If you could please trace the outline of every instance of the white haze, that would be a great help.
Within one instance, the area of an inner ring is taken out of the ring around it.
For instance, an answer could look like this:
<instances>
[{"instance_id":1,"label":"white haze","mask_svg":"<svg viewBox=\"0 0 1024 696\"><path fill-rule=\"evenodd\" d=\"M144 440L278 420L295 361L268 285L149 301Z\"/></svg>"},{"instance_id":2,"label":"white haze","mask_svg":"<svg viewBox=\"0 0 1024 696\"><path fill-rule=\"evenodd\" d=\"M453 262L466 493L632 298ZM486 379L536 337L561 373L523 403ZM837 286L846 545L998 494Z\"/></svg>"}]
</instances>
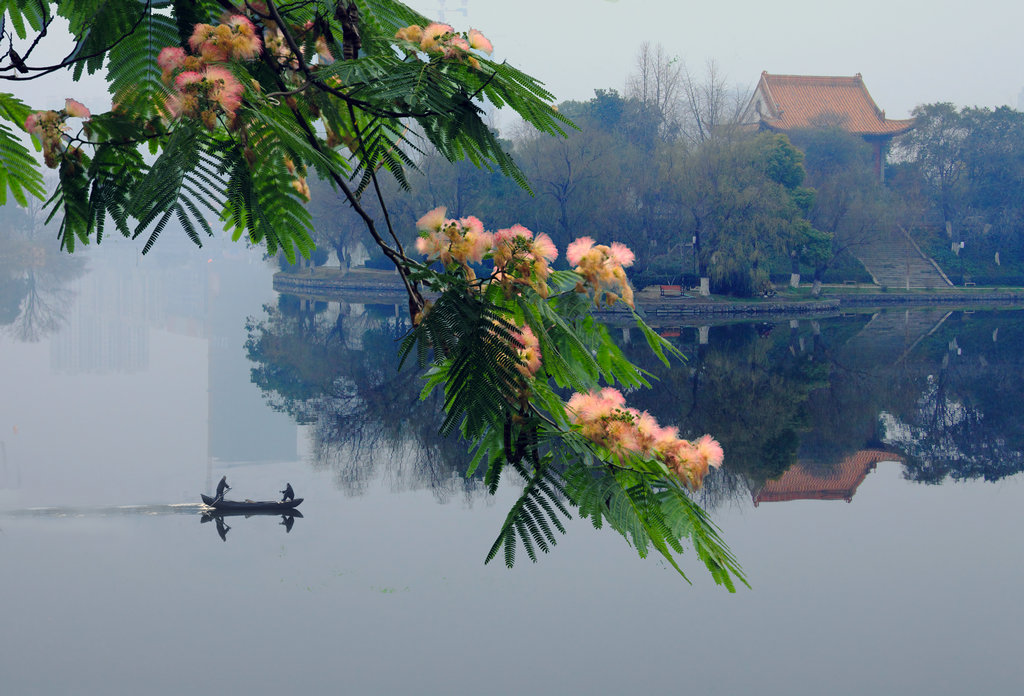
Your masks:
<instances>
[{"instance_id":1,"label":"white haze","mask_svg":"<svg viewBox=\"0 0 1024 696\"><path fill-rule=\"evenodd\" d=\"M1017 106L1024 80L1024 6L1017 0L978 0L971 3L937 0L926 4L901 0L862 0L856 3L827 3L816 0L779 0L769 3L724 1L715 3L683 2L676 0L521 0L513 3L490 0L411 0L408 4L429 17L443 18L457 29L479 28L493 41L497 58L506 60L545 82L558 100L591 98L595 88L622 90L641 42L661 45L699 75L708 61L713 59L732 83L752 89L762 71L781 74L850 75L861 73L876 103L891 118L905 118L916 105L947 100L959 106Z\"/></svg>"}]
</instances>

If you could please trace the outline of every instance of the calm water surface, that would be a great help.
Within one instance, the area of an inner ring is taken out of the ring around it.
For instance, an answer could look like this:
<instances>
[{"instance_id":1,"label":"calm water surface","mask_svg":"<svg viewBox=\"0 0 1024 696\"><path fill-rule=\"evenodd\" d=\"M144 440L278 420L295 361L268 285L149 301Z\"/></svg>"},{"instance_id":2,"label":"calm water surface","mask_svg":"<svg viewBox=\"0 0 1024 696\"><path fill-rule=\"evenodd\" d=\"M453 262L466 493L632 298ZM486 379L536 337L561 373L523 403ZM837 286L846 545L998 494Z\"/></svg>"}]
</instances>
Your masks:
<instances>
[{"instance_id":1,"label":"calm water surface","mask_svg":"<svg viewBox=\"0 0 1024 696\"><path fill-rule=\"evenodd\" d=\"M143 259L128 247L106 246L77 267L42 275L0 326L0 692L7 694L98 694L261 693L557 694L665 691L711 694L1017 694L1024 688L1020 633L1024 612L1016 596L1024 576L1021 391L1024 326L1020 312L889 312L799 322L711 327L704 345L695 327L660 326L690 357L638 403L693 435L713 431L725 445L729 472L709 482L705 500L753 585L730 596L684 556L692 587L656 558L640 559L619 535L574 519L552 553L509 569L482 561L518 491L510 481L493 498L459 473L461 448L437 439L408 409L416 378L395 375L390 350L397 323L390 308L354 305L308 306L272 293L269 268L239 249L162 249ZM279 517L227 517L225 528L201 519L197 498L226 473L236 498L270 497L288 481L305 500L290 530ZM297 359L295 345L320 346Z\"/></svg>"}]
</instances>

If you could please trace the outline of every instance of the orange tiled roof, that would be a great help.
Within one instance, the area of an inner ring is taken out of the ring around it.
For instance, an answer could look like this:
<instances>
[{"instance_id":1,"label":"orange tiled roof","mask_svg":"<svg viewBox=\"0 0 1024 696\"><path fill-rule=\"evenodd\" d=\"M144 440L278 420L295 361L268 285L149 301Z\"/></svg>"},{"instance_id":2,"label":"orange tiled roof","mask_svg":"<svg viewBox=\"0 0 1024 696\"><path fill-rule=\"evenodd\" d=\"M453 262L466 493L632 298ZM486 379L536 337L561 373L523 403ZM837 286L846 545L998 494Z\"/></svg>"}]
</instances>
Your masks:
<instances>
[{"instance_id":1,"label":"orange tiled roof","mask_svg":"<svg viewBox=\"0 0 1024 696\"><path fill-rule=\"evenodd\" d=\"M778 75L762 72L757 90L767 99L760 112L760 122L770 129L784 131L832 125L838 125L849 132L861 135L896 135L911 129L914 119L898 120L886 119L883 111L879 109L869 94L859 73L853 77ZM759 96L755 92L754 101Z\"/></svg>"},{"instance_id":2,"label":"orange tiled roof","mask_svg":"<svg viewBox=\"0 0 1024 696\"><path fill-rule=\"evenodd\" d=\"M873 470L878 461L902 460L899 455L879 450L862 450L838 463L829 473L810 472L799 463L788 469L779 479L767 481L755 494L753 498L755 506L762 502L779 502L795 500L842 500L851 501L854 494L869 472Z\"/></svg>"}]
</instances>

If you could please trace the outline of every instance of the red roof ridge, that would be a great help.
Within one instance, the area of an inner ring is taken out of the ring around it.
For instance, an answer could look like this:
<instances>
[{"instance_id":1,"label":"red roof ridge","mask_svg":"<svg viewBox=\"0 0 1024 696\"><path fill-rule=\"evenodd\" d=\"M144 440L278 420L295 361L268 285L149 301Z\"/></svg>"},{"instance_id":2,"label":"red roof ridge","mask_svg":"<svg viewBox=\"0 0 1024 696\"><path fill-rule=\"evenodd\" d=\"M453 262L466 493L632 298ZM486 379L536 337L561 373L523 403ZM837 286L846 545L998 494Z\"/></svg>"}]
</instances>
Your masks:
<instances>
[{"instance_id":1,"label":"red roof ridge","mask_svg":"<svg viewBox=\"0 0 1024 696\"><path fill-rule=\"evenodd\" d=\"M907 131L914 123L913 119L887 119L884 111L878 107L866 87L861 73L849 76L775 74L763 71L747 112L756 111L758 120L767 128L783 131L817 127L830 121L850 132L863 135L890 136ZM765 114L754 107L766 106Z\"/></svg>"}]
</instances>

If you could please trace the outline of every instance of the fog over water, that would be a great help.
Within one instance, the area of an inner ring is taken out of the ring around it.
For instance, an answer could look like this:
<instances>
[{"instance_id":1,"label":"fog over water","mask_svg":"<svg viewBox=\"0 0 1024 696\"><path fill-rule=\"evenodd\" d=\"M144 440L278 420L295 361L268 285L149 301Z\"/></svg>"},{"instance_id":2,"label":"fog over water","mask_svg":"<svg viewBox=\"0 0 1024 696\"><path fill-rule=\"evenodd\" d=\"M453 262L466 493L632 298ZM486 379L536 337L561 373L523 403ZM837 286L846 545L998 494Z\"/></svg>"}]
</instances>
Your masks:
<instances>
[{"instance_id":1,"label":"fog over water","mask_svg":"<svg viewBox=\"0 0 1024 696\"><path fill-rule=\"evenodd\" d=\"M270 270L253 255L235 247L177 248L170 239L149 258L116 244L86 256L88 271L66 283L75 299L61 311L60 327L30 343L0 331L0 596L4 609L0 661L5 693L173 694L200 689L271 694L286 688L316 693L515 694L619 693L670 689L712 694L1015 693L1024 682L1017 634L1024 615L1015 594L1024 570L1019 524L1024 488L1021 475L986 463L992 482L970 477L929 485L906 478L915 469L883 442L869 443L891 453L865 470L850 499L753 503L767 463L745 455L742 429L713 425L733 459L732 484L709 482L709 509L752 583L732 596L716 586L688 553L682 560L693 587L657 558L640 559L619 535L574 518L552 552L532 565L524 555L512 570L482 561L518 491L509 480L494 498L463 480L452 456L428 438L410 431L367 450L336 442L332 461L316 461L318 429L271 410L249 374L246 321L263 322L280 302L270 287ZM948 385L961 399L981 379L979 356L994 370L1008 369L1020 349L992 341L1012 341L1021 324L1016 312L928 317L934 339L920 341L911 361L880 377L848 358L872 317L821 319L818 357L829 353L830 387L810 390L798 465L819 468L822 481L848 451L827 449L846 437L856 442L861 415L882 401L900 418L913 420L921 390L916 374L948 374ZM678 386L651 394L649 408L676 409L696 372L707 375L766 352L781 371L771 378L793 394L817 361L810 322L799 322L797 342L787 323L710 328L708 345L699 347L695 328L680 327L680 343L692 361L660 377ZM288 481L305 500L290 529L278 515L202 522L197 498L226 473L237 498L269 498ZM355 360L360 345L374 349L372 308L335 304L308 309L326 323L338 315L365 334L346 338ZM838 410L841 423L831 427L828 393L864 393ZM941 362L949 344L944 331L958 335L961 354ZM357 487L351 476L364 465L375 473ZM776 431L752 418L745 428L758 434ZM704 388L726 400L724 380ZM1013 446L1016 430L996 435Z\"/></svg>"},{"instance_id":2,"label":"fog over water","mask_svg":"<svg viewBox=\"0 0 1024 696\"><path fill-rule=\"evenodd\" d=\"M464 445L437 437L437 412L415 401L422 384L412 372L397 373L392 360L406 310L339 299L328 303L277 295L259 251L215 239L199 250L173 229L143 258L136 244L115 238L69 257L57 250L53 230L24 235L30 253L0 255L0 694L354 693L359 694L601 694L675 692L702 694L1016 694L1024 690L1021 513L1024 502L1024 309L887 311L699 327L659 316L651 323L688 357L668 370L644 353L642 339L616 325L624 350L659 379L654 390L629 394L632 402L690 436L711 432L725 447L726 464L699 496L751 583L732 594L716 586L689 548L680 561L692 586L655 554L644 559L619 535L574 514L555 547L533 564L522 551L513 569L483 561L522 486L512 477L490 496L479 475L467 478ZM1024 80L1021 6L1004 0L918 5L867 0L854 8L795 0L759 5L674 3L667 0L521 0L412 0L411 6L463 29L478 27L495 43L496 55L544 81L558 101L591 99L595 89L623 90L641 43L660 44L700 78L709 59L739 88L751 88L762 72L862 76L888 118L904 118L921 103L1019 107ZM213 516L198 503L226 475L233 499L273 499L288 482L303 500L299 515ZM36 108L58 108L74 96L98 113L110 106L106 85L93 77L76 84L63 75L11 88ZM261 336L308 344L324 351L263 351ZM318 378L337 391L316 392Z\"/></svg>"}]
</instances>

